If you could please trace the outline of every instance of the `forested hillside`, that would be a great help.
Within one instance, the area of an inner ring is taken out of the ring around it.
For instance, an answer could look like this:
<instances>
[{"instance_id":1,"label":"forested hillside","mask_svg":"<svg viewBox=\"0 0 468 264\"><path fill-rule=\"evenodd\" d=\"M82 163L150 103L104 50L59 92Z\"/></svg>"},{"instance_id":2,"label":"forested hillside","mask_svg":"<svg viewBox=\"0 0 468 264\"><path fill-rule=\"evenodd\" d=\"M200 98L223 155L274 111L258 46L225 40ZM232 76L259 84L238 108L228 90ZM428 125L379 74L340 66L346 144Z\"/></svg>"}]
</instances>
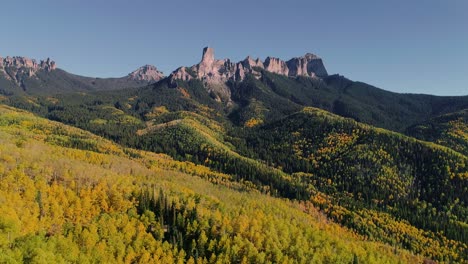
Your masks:
<instances>
[{"instance_id":1,"label":"forested hillside","mask_svg":"<svg viewBox=\"0 0 468 264\"><path fill-rule=\"evenodd\" d=\"M390 246L370 241L365 237L331 222L311 204L266 196L257 191L246 182L236 182L229 176L192 163L175 161L167 156L125 148L83 131L39 118L25 112L0 105L0 198L0 263L47 263L56 262L79 263L150 263L220 263L309 263L421 263L423 258L412 255L398 246Z\"/></svg>"},{"instance_id":2,"label":"forested hillside","mask_svg":"<svg viewBox=\"0 0 468 264\"><path fill-rule=\"evenodd\" d=\"M466 109L461 111L438 116L426 121L408 128L406 133L409 135L419 139L434 142L441 145L449 147L468 156L468 109Z\"/></svg>"},{"instance_id":3,"label":"forested hillside","mask_svg":"<svg viewBox=\"0 0 468 264\"><path fill-rule=\"evenodd\" d=\"M468 1L300 1L2 1L0 63L0 264L121 264L185 264L468 264Z\"/></svg>"},{"instance_id":4,"label":"forested hillside","mask_svg":"<svg viewBox=\"0 0 468 264\"><path fill-rule=\"evenodd\" d=\"M172 164L195 164L210 174L195 174L209 181L239 190L247 190L263 197L274 197L319 212L323 217L348 229L358 238L386 243L397 252L401 249L444 263L463 263L468 257L468 158L466 154L466 118L467 97L447 97L395 94L339 76L330 76L322 78L289 77L262 71L260 76L248 75L241 81L229 81L219 89L230 89L231 102L222 101L207 83L197 79L186 81L167 78L147 87L108 92L79 93L48 96L10 96L0 98L3 102L38 114L44 117L90 131L124 147L165 154L176 160ZM137 212L152 211L171 235L162 235L187 252L194 252L190 241L182 241L189 231L180 226L170 231L166 225L175 219L172 209L162 205L165 193L159 195L159 187L153 188L145 182L138 182L140 189L132 192L132 199L144 202L137 207ZM84 144L86 150L100 151L98 147L85 141L59 139L74 148ZM188 207L182 211L183 219L193 219L194 212ZM129 155L146 156L149 152L132 151Z\"/></svg>"},{"instance_id":5,"label":"forested hillside","mask_svg":"<svg viewBox=\"0 0 468 264\"><path fill-rule=\"evenodd\" d=\"M416 123L421 122L438 115L457 111L468 108L468 96L447 97L418 94L399 94L383 90L365 83L352 81L340 75L333 75L320 79L302 77L292 78L264 71L259 79L250 76L241 82L234 82L230 83L233 93L233 97L239 107L232 115L238 123L242 123L250 119L252 114L266 122L291 114L304 106L316 107L345 117L349 117L361 122L399 132L403 132L406 128ZM253 113L252 108L259 109Z\"/></svg>"}]
</instances>

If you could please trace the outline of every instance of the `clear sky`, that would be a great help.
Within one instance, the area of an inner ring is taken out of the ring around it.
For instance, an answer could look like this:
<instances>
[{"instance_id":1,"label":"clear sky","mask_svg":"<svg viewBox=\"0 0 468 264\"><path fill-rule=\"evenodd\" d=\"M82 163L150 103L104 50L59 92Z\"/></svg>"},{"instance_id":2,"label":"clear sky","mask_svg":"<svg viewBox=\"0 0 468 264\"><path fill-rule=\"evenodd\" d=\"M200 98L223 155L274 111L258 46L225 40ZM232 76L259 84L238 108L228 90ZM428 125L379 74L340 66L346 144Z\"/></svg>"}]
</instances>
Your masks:
<instances>
[{"instance_id":1,"label":"clear sky","mask_svg":"<svg viewBox=\"0 0 468 264\"><path fill-rule=\"evenodd\" d=\"M426 93L442 95L468 95L468 0L341 0L317 1L209 0L166 1L134 0L130 1L114 0L48 0L1 1L0 56L25 56L38 59L50 57L57 62L58 67L75 74L97 77L122 77L143 64L153 64L166 74L183 65L189 66L199 62L203 46L213 46L217 58L230 58L236 62L249 55L262 58L272 56L287 59L310 52L322 57L329 73L338 73L351 79L365 82L387 90L409 93Z\"/></svg>"}]
</instances>

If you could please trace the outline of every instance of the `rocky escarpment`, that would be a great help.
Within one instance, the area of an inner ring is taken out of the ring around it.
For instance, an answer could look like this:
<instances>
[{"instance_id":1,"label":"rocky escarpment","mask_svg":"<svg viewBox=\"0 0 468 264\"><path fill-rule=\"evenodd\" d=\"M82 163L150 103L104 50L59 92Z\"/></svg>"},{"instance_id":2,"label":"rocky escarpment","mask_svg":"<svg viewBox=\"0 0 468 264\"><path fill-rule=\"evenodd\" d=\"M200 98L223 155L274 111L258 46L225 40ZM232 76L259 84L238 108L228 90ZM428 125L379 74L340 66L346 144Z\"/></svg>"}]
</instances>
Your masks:
<instances>
[{"instance_id":1,"label":"rocky escarpment","mask_svg":"<svg viewBox=\"0 0 468 264\"><path fill-rule=\"evenodd\" d=\"M324 77L328 75L321 59L317 56L309 53L302 57L294 58L286 62L277 58L267 57L264 63L259 59L254 59L249 56L242 61L236 63L232 62L228 59L219 60L215 59L214 50L209 47L203 48L203 54L200 63L189 67L181 67L174 71L169 77L173 80L180 80L187 81L195 78L203 81L208 90L216 100L230 102L231 98L230 89L226 86L226 82L230 80L235 81L240 81L244 79L247 74L252 74L258 78L261 76L261 71L263 70L274 73L291 77L303 76L315 78Z\"/></svg>"},{"instance_id":2,"label":"rocky escarpment","mask_svg":"<svg viewBox=\"0 0 468 264\"><path fill-rule=\"evenodd\" d=\"M219 85L228 81L228 80L239 81L243 80L248 73L260 77L262 68L266 71L291 77L303 76L315 78L326 77L328 74L323 63L321 58L313 54L308 53L304 56L291 59L286 62L280 59L268 56L264 62L259 59L254 59L249 56L242 61L236 63L232 62L228 59L219 60L215 59L213 48L206 47L203 51L202 59L200 63L190 67L180 67L169 76L173 79L186 81L195 78L202 80L209 86L215 84Z\"/></svg>"},{"instance_id":3,"label":"rocky escarpment","mask_svg":"<svg viewBox=\"0 0 468 264\"><path fill-rule=\"evenodd\" d=\"M202 58L199 64L194 65L190 67L181 67L174 71L170 76L172 79L189 80L196 78L201 80L208 84L225 82L230 79L235 78L236 73L238 70L239 66L227 59L220 60L216 60L214 54L214 49L207 47L204 48Z\"/></svg>"},{"instance_id":4,"label":"rocky escarpment","mask_svg":"<svg viewBox=\"0 0 468 264\"><path fill-rule=\"evenodd\" d=\"M199 64L197 64L191 67L181 67L174 71L169 77L173 80L180 80L187 81L195 78L203 81L208 91L215 100L225 102L229 104L231 103L231 92L226 83L229 79L239 80L245 76L236 78L236 74L238 71L238 66L230 61L229 59L220 60L216 60L214 54L214 50L208 47L204 48L202 58Z\"/></svg>"},{"instance_id":5,"label":"rocky escarpment","mask_svg":"<svg viewBox=\"0 0 468 264\"><path fill-rule=\"evenodd\" d=\"M35 76L38 71L43 70L49 72L55 70L56 66L55 62L47 58L46 60L42 60L38 63L36 60L24 57L9 57L4 58L0 58L0 74L2 74L8 79L13 81L18 84L22 83L24 78L29 78Z\"/></svg>"},{"instance_id":6,"label":"rocky escarpment","mask_svg":"<svg viewBox=\"0 0 468 264\"><path fill-rule=\"evenodd\" d=\"M289 69L286 63L286 62L283 61L277 58L271 57L267 57L264 64L265 66L265 70L270 72L282 75L289 76Z\"/></svg>"},{"instance_id":7,"label":"rocky escarpment","mask_svg":"<svg viewBox=\"0 0 468 264\"><path fill-rule=\"evenodd\" d=\"M127 77L127 78L132 80L139 81L156 82L164 78L164 74L155 67L156 66L150 65L145 65L130 73Z\"/></svg>"},{"instance_id":8,"label":"rocky escarpment","mask_svg":"<svg viewBox=\"0 0 468 264\"><path fill-rule=\"evenodd\" d=\"M287 67L288 69L288 73L283 73L284 75L293 76L297 76L320 77L324 77L329 76L324 65L322 59L315 55L310 53L308 53L302 57L294 58L286 62Z\"/></svg>"}]
</instances>

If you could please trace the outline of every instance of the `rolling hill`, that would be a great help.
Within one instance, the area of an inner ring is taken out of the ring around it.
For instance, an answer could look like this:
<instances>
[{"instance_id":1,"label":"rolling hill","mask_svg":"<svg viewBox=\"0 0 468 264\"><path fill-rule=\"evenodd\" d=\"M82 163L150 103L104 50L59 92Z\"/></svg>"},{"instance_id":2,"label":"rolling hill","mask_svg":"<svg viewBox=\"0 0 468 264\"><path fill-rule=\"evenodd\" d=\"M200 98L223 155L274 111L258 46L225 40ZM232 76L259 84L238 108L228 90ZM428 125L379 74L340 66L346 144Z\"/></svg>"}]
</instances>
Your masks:
<instances>
[{"instance_id":1,"label":"rolling hill","mask_svg":"<svg viewBox=\"0 0 468 264\"><path fill-rule=\"evenodd\" d=\"M451 148L465 155L468 155L468 109L466 109L458 112L437 116L429 120L408 128L405 133L416 138L437 143Z\"/></svg>"},{"instance_id":2,"label":"rolling hill","mask_svg":"<svg viewBox=\"0 0 468 264\"><path fill-rule=\"evenodd\" d=\"M36 117L29 113L0 105L0 198L0 261L8 263L93 262L125 263L129 262L190 263L243 262L268 263L277 262L302 263L310 261L328 263L349 263L358 261L368 263L411 263L422 262L422 257L412 255L405 250L371 241L331 222L312 205L266 196L242 183L233 182L229 175L218 173L192 163L175 161L167 156L122 147L84 131Z\"/></svg>"}]
</instances>

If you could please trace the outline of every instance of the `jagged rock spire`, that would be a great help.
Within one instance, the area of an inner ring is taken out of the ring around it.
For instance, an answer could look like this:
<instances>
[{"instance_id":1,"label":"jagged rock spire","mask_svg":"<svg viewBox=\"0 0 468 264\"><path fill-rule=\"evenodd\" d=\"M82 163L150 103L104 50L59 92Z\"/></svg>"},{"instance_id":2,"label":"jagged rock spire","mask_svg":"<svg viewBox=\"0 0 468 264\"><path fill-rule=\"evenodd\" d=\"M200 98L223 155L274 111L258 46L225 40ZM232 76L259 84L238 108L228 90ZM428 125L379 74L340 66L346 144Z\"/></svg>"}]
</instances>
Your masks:
<instances>
[{"instance_id":1,"label":"jagged rock spire","mask_svg":"<svg viewBox=\"0 0 468 264\"><path fill-rule=\"evenodd\" d=\"M201 63L211 64L215 61L214 50L213 48L209 47L205 47L203 50L202 60Z\"/></svg>"},{"instance_id":2,"label":"jagged rock spire","mask_svg":"<svg viewBox=\"0 0 468 264\"><path fill-rule=\"evenodd\" d=\"M323 63L321 58L313 54L308 53L303 56L284 61L278 58L269 57L263 62L259 59L255 60L249 56L241 62L233 63L228 59L216 60L213 47L204 47L200 63L188 68L184 67L179 68L171 74L171 78L178 79L189 80L195 77L208 83L224 83L229 80L239 81L245 78L245 74L252 74L258 77L261 75L258 69L264 69L270 72L291 77L303 76L316 78L326 77L328 74Z\"/></svg>"}]
</instances>

